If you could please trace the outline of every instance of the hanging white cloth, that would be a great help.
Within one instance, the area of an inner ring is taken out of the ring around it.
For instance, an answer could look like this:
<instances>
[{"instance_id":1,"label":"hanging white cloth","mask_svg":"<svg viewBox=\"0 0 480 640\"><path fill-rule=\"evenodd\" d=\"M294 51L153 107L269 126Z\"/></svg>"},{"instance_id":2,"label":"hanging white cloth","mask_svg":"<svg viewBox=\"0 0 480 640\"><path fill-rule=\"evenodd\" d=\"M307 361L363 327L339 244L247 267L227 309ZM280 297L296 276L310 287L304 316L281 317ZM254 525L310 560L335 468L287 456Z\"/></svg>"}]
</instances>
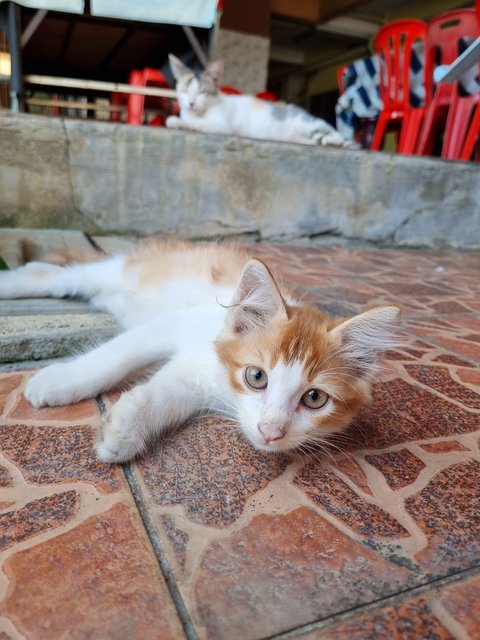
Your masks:
<instances>
[{"instance_id":1,"label":"hanging white cloth","mask_svg":"<svg viewBox=\"0 0 480 640\"><path fill-rule=\"evenodd\" d=\"M217 0L91 0L90 5L91 15L109 17L129 20L184 25L209 28L215 23Z\"/></svg>"}]
</instances>

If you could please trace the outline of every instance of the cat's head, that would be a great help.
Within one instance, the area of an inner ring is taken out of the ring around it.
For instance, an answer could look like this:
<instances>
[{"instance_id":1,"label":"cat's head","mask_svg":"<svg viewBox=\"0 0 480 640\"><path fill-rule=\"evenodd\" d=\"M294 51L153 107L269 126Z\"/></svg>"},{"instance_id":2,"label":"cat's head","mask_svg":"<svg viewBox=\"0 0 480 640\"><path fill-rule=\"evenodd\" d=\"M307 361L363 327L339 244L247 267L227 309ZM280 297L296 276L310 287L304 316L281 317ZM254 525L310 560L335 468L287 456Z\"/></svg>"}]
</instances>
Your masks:
<instances>
[{"instance_id":1,"label":"cat's head","mask_svg":"<svg viewBox=\"0 0 480 640\"><path fill-rule=\"evenodd\" d=\"M181 112L191 112L199 116L205 113L218 99L219 88L223 75L223 63L219 61L211 62L202 73L197 74L191 70L173 55L169 54L169 61L172 72L176 80L176 90Z\"/></svg>"},{"instance_id":2,"label":"cat's head","mask_svg":"<svg viewBox=\"0 0 480 640\"><path fill-rule=\"evenodd\" d=\"M396 345L394 334L399 322L399 309L395 306L378 307L346 320L335 319L310 306L292 306L285 301L269 269L260 260L252 259L245 266L232 304L229 308L225 328L216 344L217 354L226 372L242 430L256 448L271 452L308 449L316 442L325 442L332 434L341 432L364 405L370 401L372 385L379 370L382 352Z\"/></svg>"}]
</instances>

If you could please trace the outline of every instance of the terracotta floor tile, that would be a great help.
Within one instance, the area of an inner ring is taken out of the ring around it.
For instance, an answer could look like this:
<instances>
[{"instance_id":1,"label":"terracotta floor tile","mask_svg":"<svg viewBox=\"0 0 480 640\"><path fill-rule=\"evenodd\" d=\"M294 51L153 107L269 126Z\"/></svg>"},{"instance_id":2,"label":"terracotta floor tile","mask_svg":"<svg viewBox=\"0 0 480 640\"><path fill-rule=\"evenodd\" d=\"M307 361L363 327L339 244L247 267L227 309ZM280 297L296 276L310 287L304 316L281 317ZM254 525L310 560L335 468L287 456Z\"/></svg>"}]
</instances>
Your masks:
<instances>
[{"instance_id":1,"label":"terracotta floor tile","mask_svg":"<svg viewBox=\"0 0 480 640\"><path fill-rule=\"evenodd\" d=\"M0 415L2 415L11 398L14 401L24 383L25 376L22 374L13 374L5 375L0 375Z\"/></svg>"},{"instance_id":2,"label":"terracotta floor tile","mask_svg":"<svg viewBox=\"0 0 480 640\"><path fill-rule=\"evenodd\" d=\"M375 455L367 455L364 459L381 471L387 482L390 487L395 490L409 485L413 483L419 474L426 466L422 461L407 449L401 449L396 451Z\"/></svg>"},{"instance_id":3,"label":"terracotta floor tile","mask_svg":"<svg viewBox=\"0 0 480 640\"><path fill-rule=\"evenodd\" d=\"M79 495L75 490L57 494L27 503L24 507L0 514L0 552L9 547L33 536L38 533L66 523L74 517L79 505Z\"/></svg>"},{"instance_id":4,"label":"terracotta floor tile","mask_svg":"<svg viewBox=\"0 0 480 640\"><path fill-rule=\"evenodd\" d=\"M476 574L458 582L452 584L442 590L440 601L443 606L448 612L461 626L471 638L475 638L479 635L480 627L480 575Z\"/></svg>"},{"instance_id":5,"label":"terracotta floor tile","mask_svg":"<svg viewBox=\"0 0 480 640\"><path fill-rule=\"evenodd\" d=\"M457 401L467 408L480 409L480 388L478 393L453 380L448 370L438 367L430 366L412 365L406 364L405 369L410 376L416 380L449 398Z\"/></svg>"},{"instance_id":6,"label":"terracotta floor tile","mask_svg":"<svg viewBox=\"0 0 480 640\"><path fill-rule=\"evenodd\" d=\"M478 578L469 575L480 560L479 540L480 358L480 256L470 253L255 245L255 253L267 257L298 284L309 302L340 316L354 314L379 303L400 302L410 344L391 353L385 383L375 388L374 401L326 454L313 460L267 455L254 450L235 428L218 417L201 418L156 445L126 473L141 511L137 511L122 467L99 464L92 449L99 423L98 406L91 400L66 408L32 409L20 392L29 372L0 373L0 616L0 634L36 640L63 638L183 638L179 615L167 590L154 548L182 600L199 640L256 640L319 622L323 627L301 637L406 640L475 636L478 625ZM439 589L428 586L432 580L451 580L460 571L470 576ZM140 512L155 546L150 543L141 521Z\"/></svg>"},{"instance_id":7,"label":"terracotta floor tile","mask_svg":"<svg viewBox=\"0 0 480 640\"><path fill-rule=\"evenodd\" d=\"M305 640L336 640L346 638L354 640L451 640L463 638L472 640L477 637L480 626L480 574L461 576L450 583L425 589L421 594L412 596L406 595L397 596L382 604L368 608L364 607L352 612L341 621L322 625L317 629L298 636Z\"/></svg>"},{"instance_id":8,"label":"terracotta floor tile","mask_svg":"<svg viewBox=\"0 0 480 640\"><path fill-rule=\"evenodd\" d=\"M426 536L427 546L415 555L415 559L430 575L440 575L465 569L480 563L480 493L479 489L480 463L474 459L462 463L451 465L434 476L426 487L411 497L407 498L405 504L407 511L411 514Z\"/></svg>"},{"instance_id":9,"label":"terracotta floor tile","mask_svg":"<svg viewBox=\"0 0 480 640\"><path fill-rule=\"evenodd\" d=\"M248 498L266 486L268 482L282 474L290 460L286 457L273 457L255 450L238 432L237 428L225 424L221 418L208 417L194 422L157 445L146 457L137 463L137 468L149 497L159 506L181 505L189 519L194 523L222 527L228 526L241 515Z\"/></svg>"},{"instance_id":10,"label":"terracotta floor tile","mask_svg":"<svg viewBox=\"0 0 480 640\"><path fill-rule=\"evenodd\" d=\"M31 424L10 418L0 426L0 629L4 629L7 637L20 637L32 640L75 638L166 638L179 639L185 636L150 541L146 535L121 466L99 463L93 449L97 431L98 411L94 402L82 404L89 411L78 411L78 406L62 408L63 415L47 409L39 418L33 409L17 412ZM0 376L0 391L7 391L7 404L15 395L24 376L14 373Z\"/></svg>"},{"instance_id":11,"label":"terracotta floor tile","mask_svg":"<svg viewBox=\"0 0 480 640\"><path fill-rule=\"evenodd\" d=\"M12 555L5 561L4 570L10 581L11 586L0 608L0 614L9 618L19 632L28 638L57 639L114 638L118 640L133 640L131 638L176 640L184 637L174 607L166 590L156 561L134 513L126 505L118 504L103 514L89 518L70 531Z\"/></svg>"},{"instance_id":12,"label":"terracotta floor tile","mask_svg":"<svg viewBox=\"0 0 480 640\"><path fill-rule=\"evenodd\" d=\"M17 404L9 411L6 417L10 420L24 421L33 420L37 423L68 422L73 422L84 421L89 419L98 418L98 409L94 400L87 400L71 405L64 407L49 407L35 408L21 395L18 400Z\"/></svg>"},{"instance_id":13,"label":"terracotta floor tile","mask_svg":"<svg viewBox=\"0 0 480 640\"><path fill-rule=\"evenodd\" d=\"M434 453L447 453L453 451L468 451L468 448L458 442L454 440L448 441L439 441L431 443L425 444L421 444L420 447L426 451Z\"/></svg>"},{"instance_id":14,"label":"terracotta floor tile","mask_svg":"<svg viewBox=\"0 0 480 640\"><path fill-rule=\"evenodd\" d=\"M352 430L361 448L372 448L379 449L403 443L477 431L480 426L479 415L428 391L400 379L395 379L376 389L373 403L361 413Z\"/></svg>"},{"instance_id":15,"label":"terracotta floor tile","mask_svg":"<svg viewBox=\"0 0 480 640\"><path fill-rule=\"evenodd\" d=\"M299 508L283 516L257 516L245 527L225 539L214 542L207 549L200 564L195 582L195 596L200 622L205 628L205 638L263 638L330 615L376 598L381 594L394 593L405 585L408 573L406 569L392 565L370 549L355 542L311 509Z\"/></svg>"},{"instance_id":16,"label":"terracotta floor tile","mask_svg":"<svg viewBox=\"0 0 480 640\"><path fill-rule=\"evenodd\" d=\"M403 526L387 512L380 507L363 499L332 472L313 463L304 467L295 478L295 482L306 494L312 500L338 519L341 523L346 524L354 533L373 539L391 539L395 540L409 535Z\"/></svg>"},{"instance_id":17,"label":"terracotta floor tile","mask_svg":"<svg viewBox=\"0 0 480 640\"><path fill-rule=\"evenodd\" d=\"M73 481L80 481L90 483L103 493L118 491L125 483L121 467L114 465L106 465L98 461L93 448L96 438L96 429L89 425L60 427L13 425L0 426L0 449L4 457L15 465L25 479L31 484L69 483Z\"/></svg>"},{"instance_id":18,"label":"terracotta floor tile","mask_svg":"<svg viewBox=\"0 0 480 640\"><path fill-rule=\"evenodd\" d=\"M0 487L8 487L13 485L13 484L10 473L4 467L0 466Z\"/></svg>"},{"instance_id":19,"label":"terracotta floor tile","mask_svg":"<svg viewBox=\"0 0 480 640\"><path fill-rule=\"evenodd\" d=\"M435 615L426 598L420 596L401 600L396 603L380 607L353 615L349 619L303 635L301 640L336 640L346 638L354 640L454 640L459 637L453 634Z\"/></svg>"}]
</instances>

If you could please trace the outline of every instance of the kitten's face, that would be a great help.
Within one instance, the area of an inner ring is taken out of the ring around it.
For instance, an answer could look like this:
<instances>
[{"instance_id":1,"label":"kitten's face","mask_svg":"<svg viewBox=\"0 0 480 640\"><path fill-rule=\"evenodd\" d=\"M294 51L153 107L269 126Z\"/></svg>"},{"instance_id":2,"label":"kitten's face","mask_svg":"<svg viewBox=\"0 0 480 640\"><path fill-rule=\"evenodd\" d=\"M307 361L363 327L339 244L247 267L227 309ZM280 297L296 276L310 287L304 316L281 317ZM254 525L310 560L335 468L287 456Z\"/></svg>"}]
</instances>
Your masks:
<instances>
[{"instance_id":1,"label":"kitten's face","mask_svg":"<svg viewBox=\"0 0 480 640\"><path fill-rule=\"evenodd\" d=\"M219 84L221 77L221 73L217 63L212 63L202 74L196 74L193 72L174 56L170 56L170 64L174 75L177 81L176 90L181 112L189 112L199 116L203 115L217 101L219 90Z\"/></svg>"},{"instance_id":2,"label":"kitten's face","mask_svg":"<svg viewBox=\"0 0 480 640\"><path fill-rule=\"evenodd\" d=\"M399 312L398 307L379 307L345 321L335 320L310 306L287 306L267 267L257 260L251 260L246 266L229 313L225 330L216 345L218 357L225 370L242 430L256 448L271 452L277 452L297 449L306 451L317 442L324 442L331 435L345 429L355 415L371 399L371 386L378 367L379 356L384 349L394 346L393 332L398 322Z\"/></svg>"},{"instance_id":3,"label":"kitten's face","mask_svg":"<svg viewBox=\"0 0 480 640\"><path fill-rule=\"evenodd\" d=\"M305 448L344 429L363 405L370 400L370 383L368 377L357 376L353 366L341 356L341 344L333 331L333 327L320 312L312 308L304 307L290 310L291 318L285 321L273 323L264 329L258 329L248 336L232 337L219 345L219 354L226 371L235 398L240 424L245 434L256 448L271 452Z\"/></svg>"}]
</instances>

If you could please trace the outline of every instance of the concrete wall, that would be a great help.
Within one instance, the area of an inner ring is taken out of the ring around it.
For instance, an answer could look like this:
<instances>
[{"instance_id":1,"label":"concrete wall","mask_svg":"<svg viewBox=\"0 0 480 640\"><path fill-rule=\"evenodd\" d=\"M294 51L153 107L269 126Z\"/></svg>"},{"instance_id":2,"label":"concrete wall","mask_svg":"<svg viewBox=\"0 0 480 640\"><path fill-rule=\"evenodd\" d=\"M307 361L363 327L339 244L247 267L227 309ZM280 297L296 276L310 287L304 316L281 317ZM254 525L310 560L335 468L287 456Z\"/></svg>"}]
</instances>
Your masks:
<instances>
[{"instance_id":1,"label":"concrete wall","mask_svg":"<svg viewBox=\"0 0 480 640\"><path fill-rule=\"evenodd\" d=\"M276 240L303 237L332 236L391 244L480 248L480 165L357 151L348 151L274 143L153 128L56 119L5 113L0 115L0 226L74 228L95 233L179 233L191 238L251 234L259 238Z\"/></svg>"}]
</instances>

